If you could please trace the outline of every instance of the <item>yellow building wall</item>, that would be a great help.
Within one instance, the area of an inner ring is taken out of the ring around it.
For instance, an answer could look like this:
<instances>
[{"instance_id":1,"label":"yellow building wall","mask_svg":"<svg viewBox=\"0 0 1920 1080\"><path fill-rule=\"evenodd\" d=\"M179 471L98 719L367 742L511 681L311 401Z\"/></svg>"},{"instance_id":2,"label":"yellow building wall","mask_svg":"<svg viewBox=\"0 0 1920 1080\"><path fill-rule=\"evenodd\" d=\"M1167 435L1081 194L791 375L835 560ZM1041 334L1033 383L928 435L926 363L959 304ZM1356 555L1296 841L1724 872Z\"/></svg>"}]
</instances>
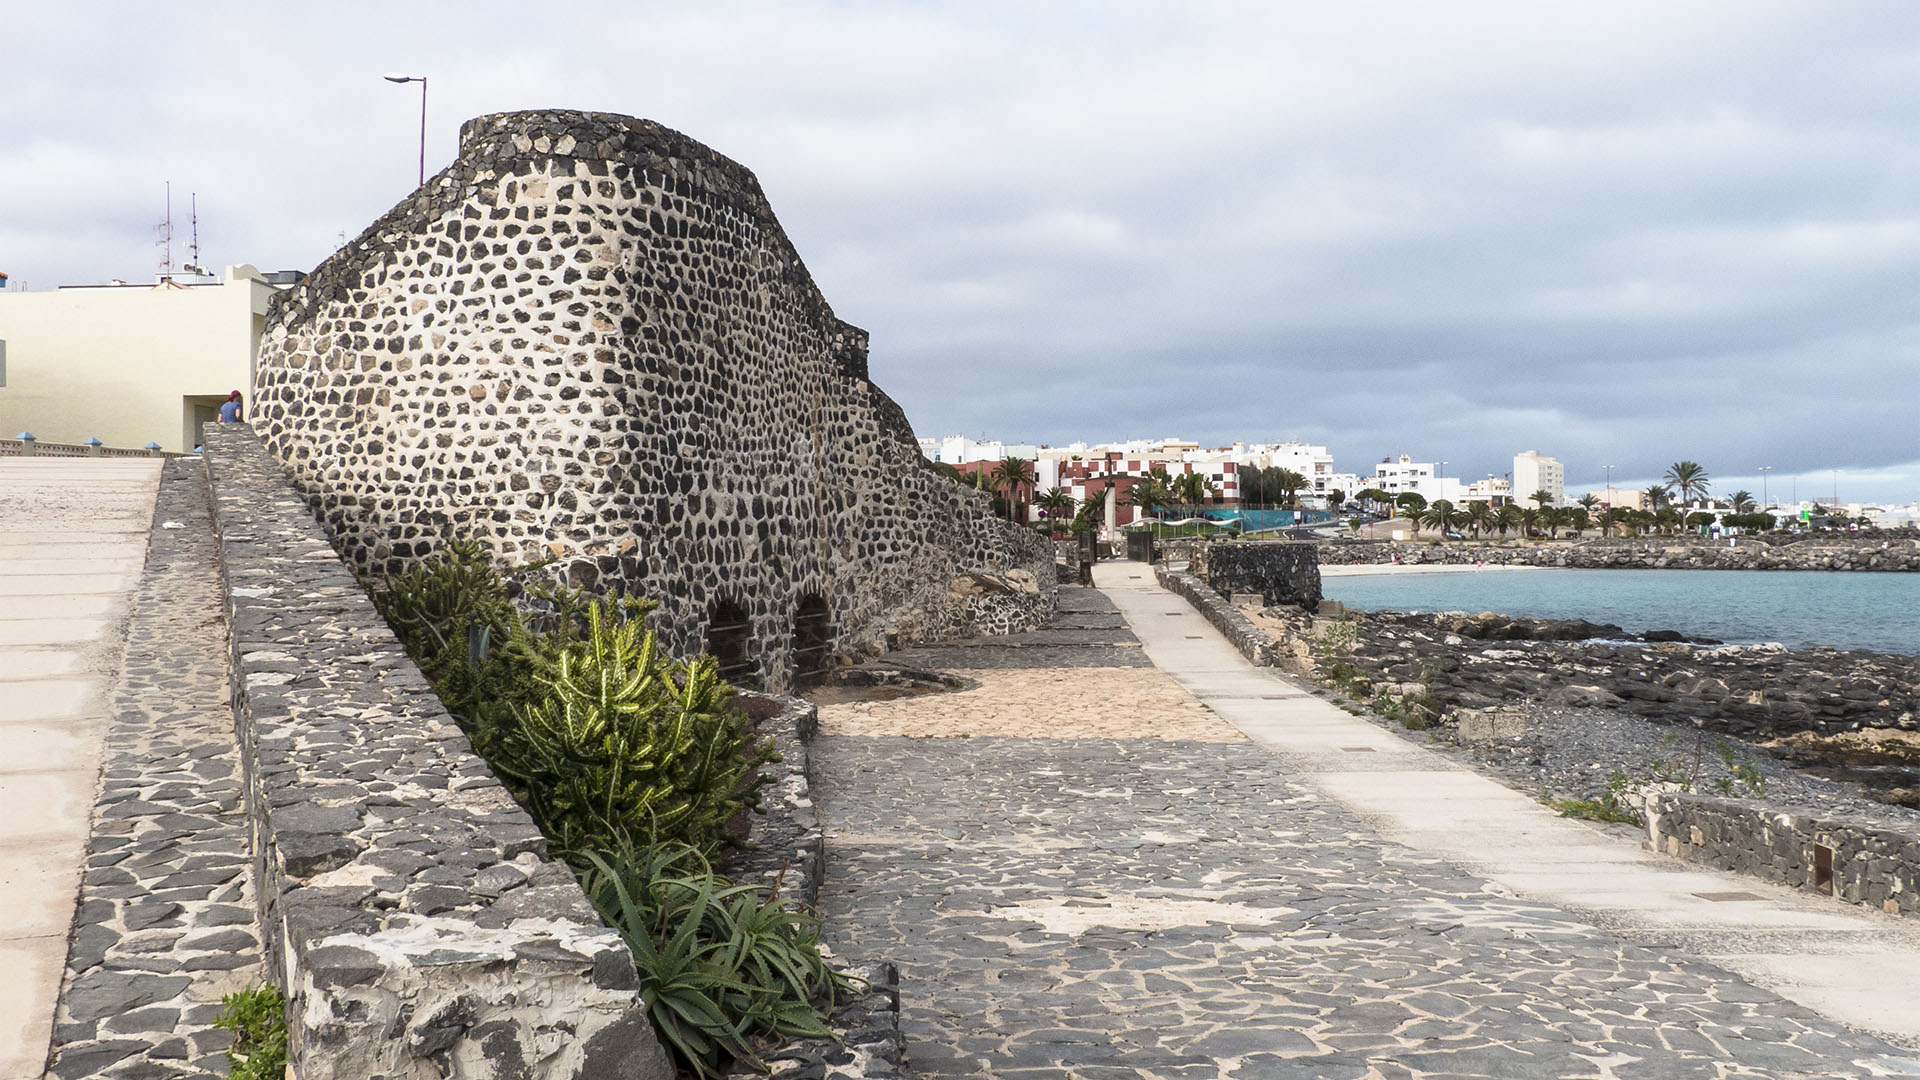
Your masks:
<instances>
[{"instance_id":1,"label":"yellow building wall","mask_svg":"<svg viewBox=\"0 0 1920 1080\"><path fill-rule=\"evenodd\" d=\"M190 451L198 441L195 406L215 407L237 388L250 400L254 363L268 298L274 291L250 265L229 267L219 285L85 287L23 293L0 292L0 341L5 341L5 385L0 385L0 438L30 432L42 443L79 443L92 436L110 447L139 448L155 441L168 451Z\"/></svg>"}]
</instances>

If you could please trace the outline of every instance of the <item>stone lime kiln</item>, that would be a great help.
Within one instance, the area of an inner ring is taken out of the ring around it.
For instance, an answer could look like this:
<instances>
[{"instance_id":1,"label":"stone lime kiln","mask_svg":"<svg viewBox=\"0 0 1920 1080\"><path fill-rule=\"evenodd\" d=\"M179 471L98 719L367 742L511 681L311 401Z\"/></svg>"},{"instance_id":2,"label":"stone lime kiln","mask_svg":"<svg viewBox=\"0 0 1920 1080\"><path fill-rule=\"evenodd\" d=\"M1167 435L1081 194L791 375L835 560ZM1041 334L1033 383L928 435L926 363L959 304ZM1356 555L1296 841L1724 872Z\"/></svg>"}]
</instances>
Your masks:
<instances>
[{"instance_id":1,"label":"stone lime kiln","mask_svg":"<svg viewBox=\"0 0 1920 1080\"><path fill-rule=\"evenodd\" d=\"M673 651L713 650L738 680L782 688L827 649L861 651L931 636L1034 627L1052 603L1051 547L1039 537L995 518L986 497L948 480L922 460L902 410L868 379L866 333L834 317L748 170L681 134L648 121L608 114L548 110L482 116L463 125L459 159L276 300L268 315L255 389L254 427L289 472L350 563L365 572L391 572L428 555L450 536L483 540L507 563L552 560L563 579L595 591L629 590L661 601L653 622Z\"/></svg>"}]
</instances>

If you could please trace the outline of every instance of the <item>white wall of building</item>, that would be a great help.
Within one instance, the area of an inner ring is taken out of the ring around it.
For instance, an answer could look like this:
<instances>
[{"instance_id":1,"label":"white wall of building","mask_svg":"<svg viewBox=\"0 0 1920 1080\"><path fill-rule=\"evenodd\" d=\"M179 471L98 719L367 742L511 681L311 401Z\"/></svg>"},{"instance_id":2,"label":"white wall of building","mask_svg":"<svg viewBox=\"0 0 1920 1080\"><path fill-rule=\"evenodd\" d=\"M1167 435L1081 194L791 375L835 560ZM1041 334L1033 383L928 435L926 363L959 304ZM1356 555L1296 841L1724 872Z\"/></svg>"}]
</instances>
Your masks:
<instances>
[{"instance_id":1,"label":"white wall of building","mask_svg":"<svg viewBox=\"0 0 1920 1080\"><path fill-rule=\"evenodd\" d=\"M1380 488L1395 496L1409 492L1417 494L1430 503L1443 498L1457 505L1463 504L1469 496L1468 485L1458 478L1438 476L1438 462L1414 462L1409 455L1401 454L1396 458L1385 459L1377 466L1368 486Z\"/></svg>"},{"instance_id":2,"label":"white wall of building","mask_svg":"<svg viewBox=\"0 0 1920 1080\"><path fill-rule=\"evenodd\" d=\"M1538 505L1530 502L1534 492L1544 490L1550 495L1552 506L1566 506L1564 467L1555 459L1530 450L1516 455L1513 461L1512 485L1518 500L1524 505Z\"/></svg>"},{"instance_id":3,"label":"white wall of building","mask_svg":"<svg viewBox=\"0 0 1920 1080\"><path fill-rule=\"evenodd\" d=\"M268 300L274 290L253 266L228 266L222 281L210 284L71 287L39 292L0 292L0 340L6 341L6 384L0 387L0 432L9 437L29 431L42 442L79 443L92 436L112 447L138 448L153 442L170 451L189 451L198 441L198 421L213 419L219 403L237 388L250 400L254 363Z\"/></svg>"}]
</instances>

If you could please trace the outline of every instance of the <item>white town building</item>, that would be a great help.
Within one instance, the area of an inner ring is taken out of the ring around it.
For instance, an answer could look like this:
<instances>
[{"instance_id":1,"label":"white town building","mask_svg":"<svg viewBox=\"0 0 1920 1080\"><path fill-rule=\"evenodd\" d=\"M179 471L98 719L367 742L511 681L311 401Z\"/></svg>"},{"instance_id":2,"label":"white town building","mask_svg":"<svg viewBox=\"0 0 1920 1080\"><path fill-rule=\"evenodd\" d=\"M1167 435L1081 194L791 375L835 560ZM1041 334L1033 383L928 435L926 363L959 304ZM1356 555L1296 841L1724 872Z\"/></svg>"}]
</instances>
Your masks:
<instances>
[{"instance_id":1,"label":"white town building","mask_svg":"<svg viewBox=\"0 0 1920 1080\"><path fill-rule=\"evenodd\" d=\"M1535 492L1544 490L1551 497L1548 505L1557 507L1566 505L1564 467L1555 459L1530 450L1517 454L1513 460L1512 489L1522 504L1529 505Z\"/></svg>"},{"instance_id":2,"label":"white town building","mask_svg":"<svg viewBox=\"0 0 1920 1080\"><path fill-rule=\"evenodd\" d=\"M221 278L203 281L163 279L158 284L70 286L40 292L0 291L0 429L7 437L29 431L42 443L79 443L94 437L110 448L141 448L152 442L169 451L190 451L198 444L200 424L217 419L218 407L236 388L248 397L267 304L274 291L300 277L293 271L267 275L245 264L227 267Z\"/></svg>"}]
</instances>

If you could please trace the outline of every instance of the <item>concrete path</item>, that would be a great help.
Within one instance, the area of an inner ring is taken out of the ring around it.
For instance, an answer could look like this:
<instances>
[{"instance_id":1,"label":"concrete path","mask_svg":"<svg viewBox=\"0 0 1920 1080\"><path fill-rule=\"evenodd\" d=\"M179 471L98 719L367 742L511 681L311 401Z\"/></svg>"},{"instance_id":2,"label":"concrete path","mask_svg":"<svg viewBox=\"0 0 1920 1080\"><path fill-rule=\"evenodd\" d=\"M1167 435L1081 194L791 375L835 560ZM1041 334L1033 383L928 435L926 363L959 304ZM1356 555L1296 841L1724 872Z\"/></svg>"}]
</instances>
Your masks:
<instances>
[{"instance_id":1,"label":"concrete path","mask_svg":"<svg viewBox=\"0 0 1920 1080\"><path fill-rule=\"evenodd\" d=\"M127 596L140 577L162 461L156 460L0 458L0 747L0 973L0 1080L38 1080L45 1065L98 778L106 689L120 659Z\"/></svg>"},{"instance_id":2,"label":"concrete path","mask_svg":"<svg viewBox=\"0 0 1920 1080\"><path fill-rule=\"evenodd\" d=\"M1637 832L1562 818L1536 801L1422 747L1411 732L1405 737L1344 712L1271 669L1254 668L1184 600L1158 587L1151 570L1134 563L1102 563L1095 567L1095 582L1126 616L1155 664L1288 766L1287 773L1363 817L1387 839L1438 857L1489 882L1500 894L1548 903L1635 942L1710 962L1839 1022L1920 1048L1920 924L1746 877L1714 871L1643 851Z\"/></svg>"}]
</instances>

